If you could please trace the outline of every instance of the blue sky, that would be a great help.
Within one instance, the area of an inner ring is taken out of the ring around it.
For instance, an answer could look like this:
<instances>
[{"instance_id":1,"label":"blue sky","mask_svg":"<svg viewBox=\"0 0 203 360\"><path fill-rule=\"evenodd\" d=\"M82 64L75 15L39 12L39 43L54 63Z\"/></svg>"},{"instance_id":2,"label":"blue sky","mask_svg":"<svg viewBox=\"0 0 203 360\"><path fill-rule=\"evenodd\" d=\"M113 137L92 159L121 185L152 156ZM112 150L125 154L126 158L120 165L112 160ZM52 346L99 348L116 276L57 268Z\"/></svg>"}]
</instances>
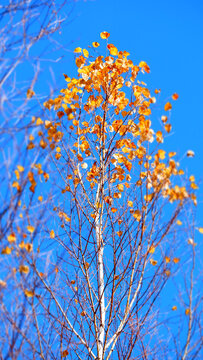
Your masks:
<instances>
[{"instance_id":1,"label":"blue sky","mask_svg":"<svg viewBox=\"0 0 203 360\"><path fill-rule=\"evenodd\" d=\"M101 41L99 34L104 30L110 32L110 41L120 50L127 50L130 54L130 58L137 64L142 60L146 61L151 69L150 75L145 75L144 79L150 89L161 88L162 94L156 105L156 110L152 118L153 123L158 123L163 112L164 103L169 100L171 95L176 91L179 95L179 100L173 103L173 108L171 112L172 134L164 145L165 149L177 151L182 166L189 174L194 174L199 185L198 195L197 222L198 226L203 226L203 188L202 184L203 172L202 168L203 158L203 115L202 111L203 53L202 41L203 33L203 2L199 0L167 0L163 1L159 0L152 1L148 0L142 1L132 0L118 1L99 0L77 1L71 16L72 22L68 23L58 38L63 44L67 44L68 52L58 54L65 57L54 66L54 72L57 82L61 80L63 85L62 72L72 76L76 75L73 50L78 46L85 48L94 41ZM188 158L184 155L189 148L195 152L195 158ZM197 231L197 237L201 243L202 239Z\"/></svg>"},{"instance_id":2,"label":"blue sky","mask_svg":"<svg viewBox=\"0 0 203 360\"><path fill-rule=\"evenodd\" d=\"M63 57L60 61L53 63L44 62L45 71L42 75L40 82L35 85L35 91L38 96L46 96L48 87L54 77L57 85L66 86L63 75L65 73L70 76L76 76L76 71L74 49L79 46L86 48L94 41L102 42L99 35L103 31L107 31L111 34L110 41L120 50L128 51L133 62L138 65L141 60L146 61L151 69L151 73L142 77L150 89L161 88L161 96L155 107L151 122L157 127L164 112L164 105L175 91L180 95L178 101L172 102L173 108L171 112L172 136L168 137L162 148L167 150L176 151L182 167L189 174L194 174L199 187L198 193L197 227L203 227L203 172L202 168L203 160L203 113L202 109L203 57L202 39L203 35L203 0L147 0L143 1L131 0L79 0L75 4L71 13L57 38L67 49L52 53L51 57L56 59ZM17 74L18 80L24 81L25 72L29 71L30 63L19 68L21 72ZM203 249L203 237L197 230L195 242L199 243L197 249ZM189 148L195 152L195 158L187 158L185 154ZM69 11L69 6L64 8L64 17Z\"/></svg>"}]
</instances>

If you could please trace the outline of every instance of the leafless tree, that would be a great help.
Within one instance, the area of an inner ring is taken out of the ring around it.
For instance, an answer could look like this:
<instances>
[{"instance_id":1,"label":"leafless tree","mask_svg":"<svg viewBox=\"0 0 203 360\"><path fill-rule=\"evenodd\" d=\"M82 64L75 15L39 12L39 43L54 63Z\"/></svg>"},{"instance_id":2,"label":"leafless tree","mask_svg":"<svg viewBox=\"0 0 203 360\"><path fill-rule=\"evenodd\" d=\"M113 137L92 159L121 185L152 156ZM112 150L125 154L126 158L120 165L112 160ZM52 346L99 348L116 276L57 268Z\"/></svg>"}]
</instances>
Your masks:
<instances>
[{"instance_id":1,"label":"leafless tree","mask_svg":"<svg viewBox=\"0 0 203 360\"><path fill-rule=\"evenodd\" d=\"M59 49L61 56L63 47L57 40L57 34L61 29L62 25L68 24L74 1L57 1L53 0L49 1L21 0L1 1L0 8L0 22L1 26L0 35L0 113L1 125L0 130L1 138L0 142L1 152L1 203L0 214L1 220L0 231L1 237L5 236L10 228L15 217L17 204L23 194L14 195L13 188L9 185L14 168L18 162L25 163L27 155L26 142L28 141L23 134L33 126L31 119L33 110L39 116L43 113L42 109L37 100L33 101L31 106L28 102L32 96L36 81L41 81L42 75L45 67L53 62L59 61Z\"/></svg>"}]
</instances>

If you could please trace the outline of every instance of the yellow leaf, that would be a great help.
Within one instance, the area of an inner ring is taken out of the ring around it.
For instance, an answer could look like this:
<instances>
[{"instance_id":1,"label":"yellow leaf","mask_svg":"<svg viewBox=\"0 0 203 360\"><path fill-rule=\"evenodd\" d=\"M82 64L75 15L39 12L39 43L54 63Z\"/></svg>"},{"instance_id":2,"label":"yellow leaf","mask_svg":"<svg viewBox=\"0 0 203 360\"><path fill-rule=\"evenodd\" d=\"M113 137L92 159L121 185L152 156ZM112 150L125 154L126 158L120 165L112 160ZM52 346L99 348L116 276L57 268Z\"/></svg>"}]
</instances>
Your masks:
<instances>
[{"instance_id":1,"label":"yellow leaf","mask_svg":"<svg viewBox=\"0 0 203 360\"><path fill-rule=\"evenodd\" d=\"M107 32L105 31L100 33L100 37L103 39L106 39L111 35Z\"/></svg>"},{"instance_id":2,"label":"yellow leaf","mask_svg":"<svg viewBox=\"0 0 203 360\"><path fill-rule=\"evenodd\" d=\"M170 158L175 156L176 154L176 152L169 152L169 154L168 154Z\"/></svg>"},{"instance_id":3,"label":"yellow leaf","mask_svg":"<svg viewBox=\"0 0 203 360\"><path fill-rule=\"evenodd\" d=\"M35 229L34 227L29 225L28 227L27 225L27 230L31 233L33 233Z\"/></svg>"},{"instance_id":4,"label":"yellow leaf","mask_svg":"<svg viewBox=\"0 0 203 360\"><path fill-rule=\"evenodd\" d=\"M180 260L180 258L175 257L173 260L173 261L175 264L179 262Z\"/></svg>"},{"instance_id":5,"label":"yellow leaf","mask_svg":"<svg viewBox=\"0 0 203 360\"><path fill-rule=\"evenodd\" d=\"M195 190L199 188L198 187L193 181L190 185L191 188Z\"/></svg>"},{"instance_id":6,"label":"yellow leaf","mask_svg":"<svg viewBox=\"0 0 203 360\"><path fill-rule=\"evenodd\" d=\"M18 168L19 172L23 172L24 171L24 167L20 165L17 165L17 170Z\"/></svg>"},{"instance_id":7,"label":"yellow leaf","mask_svg":"<svg viewBox=\"0 0 203 360\"><path fill-rule=\"evenodd\" d=\"M67 216L66 213L61 211L60 213L59 211L59 216L62 220L63 217L67 222L70 222L71 218L70 220L70 217Z\"/></svg>"},{"instance_id":8,"label":"yellow leaf","mask_svg":"<svg viewBox=\"0 0 203 360\"><path fill-rule=\"evenodd\" d=\"M96 48L100 46L101 45L97 42L93 42L92 44L94 48L95 47Z\"/></svg>"},{"instance_id":9,"label":"yellow leaf","mask_svg":"<svg viewBox=\"0 0 203 360\"><path fill-rule=\"evenodd\" d=\"M83 50L79 47L75 48L74 52L77 53L81 53L82 51Z\"/></svg>"},{"instance_id":10,"label":"yellow leaf","mask_svg":"<svg viewBox=\"0 0 203 360\"><path fill-rule=\"evenodd\" d=\"M14 233L11 233L11 234L7 236L7 241L8 239L9 243L13 243L16 242L16 237Z\"/></svg>"},{"instance_id":11,"label":"yellow leaf","mask_svg":"<svg viewBox=\"0 0 203 360\"><path fill-rule=\"evenodd\" d=\"M172 309L174 311L178 310L177 309L177 306L173 306Z\"/></svg>"},{"instance_id":12,"label":"yellow leaf","mask_svg":"<svg viewBox=\"0 0 203 360\"><path fill-rule=\"evenodd\" d=\"M123 192L124 189L124 185L122 184L118 184L117 187L119 191Z\"/></svg>"},{"instance_id":13,"label":"yellow leaf","mask_svg":"<svg viewBox=\"0 0 203 360\"><path fill-rule=\"evenodd\" d=\"M85 49L83 49L83 53L86 58L90 57L89 56L89 52Z\"/></svg>"},{"instance_id":14,"label":"yellow leaf","mask_svg":"<svg viewBox=\"0 0 203 360\"><path fill-rule=\"evenodd\" d=\"M38 199L41 203L43 200L43 196L39 196Z\"/></svg>"},{"instance_id":15,"label":"yellow leaf","mask_svg":"<svg viewBox=\"0 0 203 360\"><path fill-rule=\"evenodd\" d=\"M153 200L154 194L155 193L150 193L152 194L145 195L144 198L146 202L151 202Z\"/></svg>"},{"instance_id":16,"label":"yellow leaf","mask_svg":"<svg viewBox=\"0 0 203 360\"><path fill-rule=\"evenodd\" d=\"M50 238L54 239L55 238L55 234L54 230L51 230L50 234Z\"/></svg>"},{"instance_id":17,"label":"yellow leaf","mask_svg":"<svg viewBox=\"0 0 203 360\"><path fill-rule=\"evenodd\" d=\"M117 55L118 53L118 51L116 47L112 44L108 44L107 47L109 50L111 55Z\"/></svg>"},{"instance_id":18,"label":"yellow leaf","mask_svg":"<svg viewBox=\"0 0 203 360\"><path fill-rule=\"evenodd\" d=\"M15 181L12 183L12 187L16 188L19 193L21 191L21 187L17 181Z\"/></svg>"},{"instance_id":19,"label":"yellow leaf","mask_svg":"<svg viewBox=\"0 0 203 360\"><path fill-rule=\"evenodd\" d=\"M128 201L128 206L131 207L133 206L133 202L132 201Z\"/></svg>"},{"instance_id":20,"label":"yellow leaf","mask_svg":"<svg viewBox=\"0 0 203 360\"><path fill-rule=\"evenodd\" d=\"M145 61L142 61L139 63L139 67L143 68L145 71L145 72L150 73L150 68L149 67Z\"/></svg>"},{"instance_id":21,"label":"yellow leaf","mask_svg":"<svg viewBox=\"0 0 203 360\"><path fill-rule=\"evenodd\" d=\"M203 227L199 227L201 228L198 228L198 230L202 235L203 233Z\"/></svg>"},{"instance_id":22,"label":"yellow leaf","mask_svg":"<svg viewBox=\"0 0 203 360\"><path fill-rule=\"evenodd\" d=\"M155 247L153 246L151 246L149 250L149 253L152 254L155 252Z\"/></svg>"},{"instance_id":23,"label":"yellow leaf","mask_svg":"<svg viewBox=\"0 0 203 360\"><path fill-rule=\"evenodd\" d=\"M166 263L170 263L171 260L170 257L166 256L165 259Z\"/></svg>"},{"instance_id":24,"label":"yellow leaf","mask_svg":"<svg viewBox=\"0 0 203 360\"><path fill-rule=\"evenodd\" d=\"M41 119L41 118L38 117L36 121L36 125L38 126L44 123L43 122Z\"/></svg>"},{"instance_id":25,"label":"yellow leaf","mask_svg":"<svg viewBox=\"0 0 203 360\"><path fill-rule=\"evenodd\" d=\"M28 297L33 297L34 296L34 292L30 290L26 289L24 292L24 294Z\"/></svg>"},{"instance_id":26,"label":"yellow leaf","mask_svg":"<svg viewBox=\"0 0 203 360\"><path fill-rule=\"evenodd\" d=\"M3 249L2 248L1 254L3 255L7 255L11 254L11 248L7 246Z\"/></svg>"},{"instance_id":27,"label":"yellow leaf","mask_svg":"<svg viewBox=\"0 0 203 360\"><path fill-rule=\"evenodd\" d=\"M19 268L19 272L22 273L28 274L29 272L29 267L26 265L20 265Z\"/></svg>"},{"instance_id":28,"label":"yellow leaf","mask_svg":"<svg viewBox=\"0 0 203 360\"><path fill-rule=\"evenodd\" d=\"M177 225L182 225L182 222L179 220L176 221Z\"/></svg>"},{"instance_id":29,"label":"yellow leaf","mask_svg":"<svg viewBox=\"0 0 203 360\"><path fill-rule=\"evenodd\" d=\"M163 150L159 149L158 151L158 155L161 160L165 159L165 153L167 153Z\"/></svg>"},{"instance_id":30,"label":"yellow leaf","mask_svg":"<svg viewBox=\"0 0 203 360\"><path fill-rule=\"evenodd\" d=\"M167 111L171 110L172 108L172 106L170 102L167 102L164 107L164 110Z\"/></svg>"},{"instance_id":31,"label":"yellow leaf","mask_svg":"<svg viewBox=\"0 0 203 360\"><path fill-rule=\"evenodd\" d=\"M111 208L111 210L113 213L117 212L117 208Z\"/></svg>"}]
</instances>

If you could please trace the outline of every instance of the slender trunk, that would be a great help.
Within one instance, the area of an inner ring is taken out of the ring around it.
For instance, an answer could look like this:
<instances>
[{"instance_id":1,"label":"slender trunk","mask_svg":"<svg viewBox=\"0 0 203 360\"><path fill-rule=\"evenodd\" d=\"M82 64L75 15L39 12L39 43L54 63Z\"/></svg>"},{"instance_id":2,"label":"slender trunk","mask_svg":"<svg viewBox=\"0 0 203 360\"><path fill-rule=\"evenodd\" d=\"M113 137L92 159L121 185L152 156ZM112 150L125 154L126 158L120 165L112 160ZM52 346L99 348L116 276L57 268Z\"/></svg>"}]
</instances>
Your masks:
<instances>
[{"instance_id":1,"label":"slender trunk","mask_svg":"<svg viewBox=\"0 0 203 360\"><path fill-rule=\"evenodd\" d=\"M99 344L99 360L102 360L103 354L104 335L105 325L105 306L104 285L104 276L103 259L103 255L104 247L102 243L102 238L100 222L98 216L96 227L96 233L98 252L98 269L99 275L98 273L99 280L98 291L99 295L100 311L100 322L98 338Z\"/></svg>"}]
</instances>

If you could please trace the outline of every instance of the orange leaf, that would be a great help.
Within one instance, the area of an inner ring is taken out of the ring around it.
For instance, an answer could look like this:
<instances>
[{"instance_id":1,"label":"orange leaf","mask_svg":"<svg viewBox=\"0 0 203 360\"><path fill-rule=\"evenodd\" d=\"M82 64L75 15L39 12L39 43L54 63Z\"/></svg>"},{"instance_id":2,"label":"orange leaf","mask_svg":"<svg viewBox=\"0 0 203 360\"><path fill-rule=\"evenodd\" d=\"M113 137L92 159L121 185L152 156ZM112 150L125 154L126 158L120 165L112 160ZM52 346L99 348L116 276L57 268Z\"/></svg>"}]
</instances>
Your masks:
<instances>
[{"instance_id":1,"label":"orange leaf","mask_svg":"<svg viewBox=\"0 0 203 360\"><path fill-rule=\"evenodd\" d=\"M164 107L165 111L168 111L172 109L172 106L170 102L167 102Z\"/></svg>"},{"instance_id":2,"label":"orange leaf","mask_svg":"<svg viewBox=\"0 0 203 360\"><path fill-rule=\"evenodd\" d=\"M27 91L27 99L31 99L35 94L35 92L33 90L29 89Z\"/></svg>"},{"instance_id":3,"label":"orange leaf","mask_svg":"<svg viewBox=\"0 0 203 360\"><path fill-rule=\"evenodd\" d=\"M157 131L156 134L156 139L158 143L163 143L163 135L161 131Z\"/></svg>"},{"instance_id":4,"label":"orange leaf","mask_svg":"<svg viewBox=\"0 0 203 360\"><path fill-rule=\"evenodd\" d=\"M11 254L11 250L12 251L10 247L6 246L3 250L2 248L1 254L3 255L7 255Z\"/></svg>"},{"instance_id":5,"label":"orange leaf","mask_svg":"<svg viewBox=\"0 0 203 360\"><path fill-rule=\"evenodd\" d=\"M153 259L150 259L150 263L154 266L157 265L157 261Z\"/></svg>"},{"instance_id":6,"label":"orange leaf","mask_svg":"<svg viewBox=\"0 0 203 360\"><path fill-rule=\"evenodd\" d=\"M62 358L67 356L69 353L67 349L63 351L61 355L62 357Z\"/></svg>"},{"instance_id":7,"label":"orange leaf","mask_svg":"<svg viewBox=\"0 0 203 360\"><path fill-rule=\"evenodd\" d=\"M165 124L165 126L164 126L166 131L169 133L170 132L172 128L171 124Z\"/></svg>"},{"instance_id":8,"label":"orange leaf","mask_svg":"<svg viewBox=\"0 0 203 360\"><path fill-rule=\"evenodd\" d=\"M121 237L123 233L123 231L118 231L117 234L120 238Z\"/></svg>"},{"instance_id":9,"label":"orange leaf","mask_svg":"<svg viewBox=\"0 0 203 360\"><path fill-rule=\"evenodd\" d=\"M55 237L55 235L54 230L51 230L50 234L50 238L54 239Z\"/></svg>"},{"instance_id":10,"label":"orange leaf","mask_svg":"<svg viewBox=\"0 0 203 360\"><path fill-rule=\"evenodd\" d=\"M177 100L179 97L180 96L176 93L175 92L172 96L173 101L174 100Z\"/></svg>"},{"instance_id":11,"label":"orange leaf","mask_svg":"<svg viewBox=\"0 0 203 360\"><path fill-rule=\"evenodd\" d=\"M19 268L19 272L22 273L28 274L29 272L29 267L26 265L20 265Z\"/></svg>"},{"instance_id":12,"label":"orange leaf","mask_svg":"<svg viewBox=\"0 0 203 360\"><path fill-rule=\"evenodd\" d=\"M189 315L190 313L190 309L188 307L185 311L185 315Z\"/></svg>"}]
</instances>

